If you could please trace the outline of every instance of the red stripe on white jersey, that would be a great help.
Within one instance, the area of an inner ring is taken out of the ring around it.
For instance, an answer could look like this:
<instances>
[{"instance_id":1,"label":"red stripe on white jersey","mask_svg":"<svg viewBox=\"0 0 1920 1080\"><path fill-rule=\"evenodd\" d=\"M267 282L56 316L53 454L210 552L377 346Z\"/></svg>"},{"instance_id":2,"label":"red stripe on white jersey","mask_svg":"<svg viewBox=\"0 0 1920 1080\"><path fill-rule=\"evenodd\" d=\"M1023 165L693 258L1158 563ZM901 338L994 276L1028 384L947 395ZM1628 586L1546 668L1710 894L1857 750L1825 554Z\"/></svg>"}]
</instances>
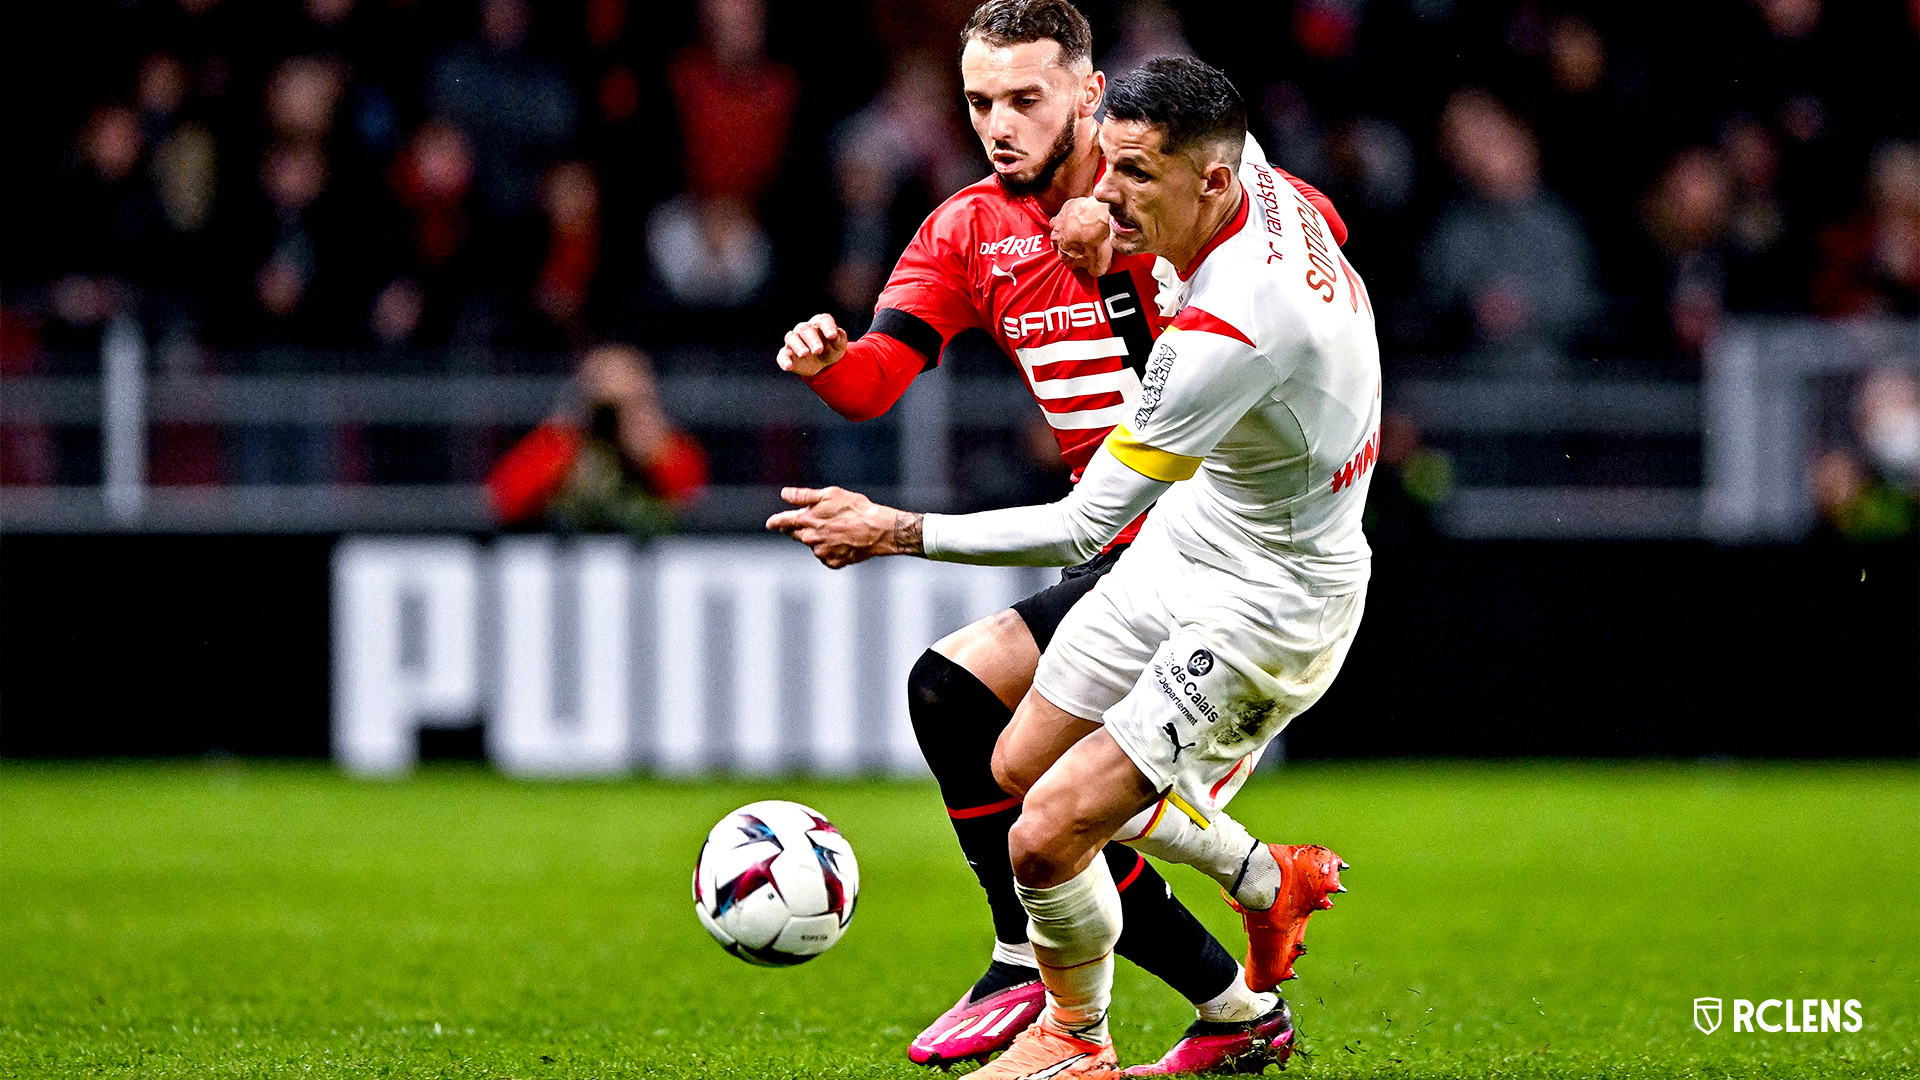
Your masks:
<instances>
[{"instance_id":1,"label":"red stripe on white jersey","mask_svg":"<svg viewBox=\"0 0 1920 1080\"><path fill-rule=\"evenodd\" d=\"M1225 321L1199 308L1190 305L1180 312L1172 322L1170 329L1204 331L1239 340L1251 347L1255 347L1249 336Z\"/></svg>"}]
</instances>

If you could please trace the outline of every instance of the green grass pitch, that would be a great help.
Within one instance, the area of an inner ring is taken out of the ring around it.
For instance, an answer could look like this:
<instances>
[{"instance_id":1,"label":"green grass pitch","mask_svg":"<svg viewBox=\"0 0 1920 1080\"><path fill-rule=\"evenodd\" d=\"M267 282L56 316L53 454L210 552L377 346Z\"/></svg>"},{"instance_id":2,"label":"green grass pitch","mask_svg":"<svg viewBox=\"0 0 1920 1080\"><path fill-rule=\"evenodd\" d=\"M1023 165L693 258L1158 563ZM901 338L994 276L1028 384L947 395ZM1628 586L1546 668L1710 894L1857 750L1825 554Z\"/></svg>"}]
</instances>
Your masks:
<instances>
[{"instance_id":1,"label":"green grass pitch","mask_svg":"<svg viewBox=\"0 0 1920 1080\"><path fill-rule=\"evenodd\" d=\"M318 765L32 766L0 765L0 1077L736 1077L920 1076L903 1047L984 965L985 913L929 784L793 781L518 783L475 768L434 767L402 783L354 782ZM1888 1077L1920 1075L1920 771L1908 765L1393 764L1292 766L1250 783L1234 809L1263 836L1331 844L1354 864L1338 907L1314 919L1301 979L1288 986L1307 1051L1286 1072L1307 1077ZM686 884L701 836L724 811L761 796L806 800L837 821L857 848L865 884L849 935L824 958L792 970L755 969L724 954L695 923ZM1191 1017L1184 1001L1122 961L1116 995L1116 1033L1123 1062L1154 1059ZM1732 998L1858 998L1867 1023L1859 1033L1732 1033ZM1237 921L1198 874L1176 866L1165 873L1234 952L1243 945ZM1694 1029L1692 1000L1725 998L1728 1020L1711 1036Z\"/></svg>"}]
</instances>

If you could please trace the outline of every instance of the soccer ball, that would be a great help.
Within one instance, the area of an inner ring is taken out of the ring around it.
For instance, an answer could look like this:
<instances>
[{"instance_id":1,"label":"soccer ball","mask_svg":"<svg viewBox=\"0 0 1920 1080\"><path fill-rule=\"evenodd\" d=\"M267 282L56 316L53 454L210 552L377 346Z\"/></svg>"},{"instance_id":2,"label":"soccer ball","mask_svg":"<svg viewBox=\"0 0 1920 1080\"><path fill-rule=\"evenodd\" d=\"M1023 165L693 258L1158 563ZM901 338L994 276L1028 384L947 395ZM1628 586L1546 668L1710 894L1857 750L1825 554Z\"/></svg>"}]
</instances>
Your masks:
<instances>
[{"instance_id":1,"label":"soccer ball","mask_svg":"<svg viewBox=\"0 0 1920 1080\"><path fill-rule=\"evenodd\" d=\"M753 964L788 967L809 960L836 944L853 916L858 886L858 868L850 844L824 816L801 803L767 800L746 805L723 818L709 833L695 868L693 882L694 909L703 926L726 950Z\"/></svg>"}]
</instances>

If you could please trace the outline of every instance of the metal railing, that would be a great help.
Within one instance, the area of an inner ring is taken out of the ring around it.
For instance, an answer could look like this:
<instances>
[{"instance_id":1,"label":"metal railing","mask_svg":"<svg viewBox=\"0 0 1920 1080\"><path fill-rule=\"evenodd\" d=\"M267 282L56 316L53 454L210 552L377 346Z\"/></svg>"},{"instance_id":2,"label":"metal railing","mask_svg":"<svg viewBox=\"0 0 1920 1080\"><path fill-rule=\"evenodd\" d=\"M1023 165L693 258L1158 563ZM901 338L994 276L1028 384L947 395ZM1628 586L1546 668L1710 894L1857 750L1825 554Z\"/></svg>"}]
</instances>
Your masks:
<instances>
[{"instance_id":1,"label":"metal railing","mask_svg":"<svg viewBox=\"0 0 1920 1080\"><path fill-rule=\"evenodd\" d=\"M0 530L45 532L286 532L480 530L492 525L478 476L434 484L339 483L156 485L149 482L150 434L160 424L320 428L343 424L460 427L530 427L560 408L570 392L565 377L512 375L150 375L145 340L130 319L109 324L101 339L100 375L12 376L0 380L0 425L99 427L100 484L0 487ZM1017 427L1032 413L1032 402L1016 379L969 379L954 390L945 371L920 377L894 410L893 482L867 485L874 495L937 508L951 505L955 488L946 451L954 426ZM846 424L795 378L769 375L664 375L658 382L663 405L676 422L693 427L743 432L772 424L823 432ZM778 504L774 484L714 484L682 521L691 528L711 531L755 528Z\"/></svg>"},{"instance_id":2,"label":"metal railing","mask_svg":"<svg viewBox=\"0 0 1920 1080\"><path fill-rule=\"evenodd\" d=\"M1698 385L1688 382L1641 380L1531 380L1421 379L1389 384L1387 406L1406 414L1427 440L1445 446L1452 437L1536 437L1532 453L1545 454L1554 437L1622 438L1677 437L1696 442L1700 434ZM1645 485L1488 484L1469 474L1434 510L1436 525L1446 534L1462 538L1515 539L1580 538L1684 538L1699 534L1698 488Z\"/></svg>"},{"instance_id":3,"label":"metal railing","mask_svg":"<svg viewBox=\"0 0 1920 1080\"><path fill-rule=\"evenodd\" d=\"M1554 457L1555 440L1650 441L1689 461L1682 478L1611 477L1606 483L1518 482L1461 471L1458 486L1432 510L1441 532L1462 538L1713 538L1727 543L1803 536L1814 520L1804 466L1814 440L1810 380L1824 373L1893 365L1920 369L1920 324L1893 321L1826 323L1809 320L1762 320L1734 324L1710 352L1703 382L1605 379L1561 380L1389 379L1385 400L1437 447L1508 439L1507 458ZM16 531L305 532L480 530L490 525L477 475L437 484L318 483L169 486L149 484L150 431L160 424L247 426L408 425L451 428L529 426L552 412L567 394L566 379L550 375L151 375L139 328L123 320L103 334L99 376L19 376L0 379L0 425L49 425L100 429L99 485L0 487L0 529ZM1014 376L957 376L943 367L919 378L881 428L892 436L888 475L862 484L874 497L934 509L953 506L970 478L954 474L959 449L981 429L1018 430L1035 416L1032 398ZM774 426L829 438L849 428L796 379L768 374L680 374L666 355L659 387L665 408L678 422L729 438ZM752 530L778 502L771 482L714 485L684 523L703 531Z\"/></svg>"},{"instance_id":4,"label":"metal railing","mask_svg":"<svg viewBox=\"0 0 1920 1080\"><path fill-rule=\"evenodd\" d=\"M1814 526L1817 513L1808 475L1810 458L1818 447L1817 381L1824 376L1892 367L1920 375L1920 322L1885 320L1834 322L1769 318L1741 323L1719 337L1710 356L1704 388L1703 415L1706 426L1704 531L1721 542L1781 541L1801 538Z\"/></svg>"}]
</instances>

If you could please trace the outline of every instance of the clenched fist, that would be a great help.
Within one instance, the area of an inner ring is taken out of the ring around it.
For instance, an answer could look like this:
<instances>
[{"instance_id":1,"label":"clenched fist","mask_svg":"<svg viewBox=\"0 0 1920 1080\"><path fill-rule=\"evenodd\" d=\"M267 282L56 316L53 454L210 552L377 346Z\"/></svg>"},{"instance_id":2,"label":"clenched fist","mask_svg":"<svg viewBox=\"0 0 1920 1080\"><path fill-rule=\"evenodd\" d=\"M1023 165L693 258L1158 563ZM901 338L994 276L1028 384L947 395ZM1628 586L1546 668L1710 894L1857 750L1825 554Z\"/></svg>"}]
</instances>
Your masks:
<instances>
[{"instance_id":1,"label":"clenched fist","mask_svg":"<svg viewBox=\"0 0 1920 1080\"><path fill-rule=\"evenodd\" d=\"M805 376L813 376L842 358L848 347L849 337L831 315L823 313L797 325L786 334L783 346L777 355L776 362L781 370Z\"/></svg>"},{"instance_id":2,"label":"clenched fist","mask_svg":"<svg viewBox=\"0 0 1920 1080\"><path fill-rule=\"evenodd\" d=\"M1051 238L1064 263L1073 269L1084 270L1097 277L1107 272L1112 262L1111 219L1107 205L1091 197L1069 199L1053 220Z\"/></svg>"}]
</instances>

